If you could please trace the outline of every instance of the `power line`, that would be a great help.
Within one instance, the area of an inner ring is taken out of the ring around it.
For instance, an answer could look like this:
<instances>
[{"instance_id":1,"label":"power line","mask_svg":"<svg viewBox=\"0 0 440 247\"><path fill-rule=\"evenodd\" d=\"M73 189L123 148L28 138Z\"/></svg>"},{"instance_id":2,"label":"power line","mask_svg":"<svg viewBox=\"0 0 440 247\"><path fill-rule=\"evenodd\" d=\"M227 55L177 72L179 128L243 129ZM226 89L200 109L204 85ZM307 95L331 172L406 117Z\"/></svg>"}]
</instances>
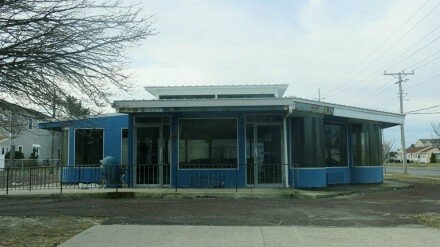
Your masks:
<instances>
[{"instance_id":1,"label":"power line","mask_svg":"<svg viewBox=\"0 0 440 247\"><path fill-rule=\"evenodd\" d=\"M420 109L407 112L406 114L417 112L430 109L436 108L440 107L440 105L436 105L434 106L433 106L425 108Z\"/></svg>"},{"instance_id":2,"label":"power line","mask_svg":"<svg viewBox=\"0 0 440 247\"><path fill-rule=\"evenodd\" d=\"M440 50L436 52L427 57L426 57L423 59L415 63L410 66L409 66L406 68L404 69L407 70L411 68L413 68L417 65L423 62L436 55L439 53L440 53ZM419 66L422 67L424 66ZM417 68L419 68L418 66Z\"/></svg>"},{"instance_id":3,"label":"power line","mask_svg":"<svg viewBox=\"0 0 440 247\"><path fill-rule=\"evenodd\" d=\"M415 87L417 87L421 85L429 82L439 77L440 77L440 74L438 74L421 82L412 86L408 87L407 90L411 89Z\"/></svg>"},{"instance_id":4,"label":"power line","mask_svg":"<svg viewBox=\"0 0 440 247\"><path fill-rule=\"evenodd\" d=\"M439 36L418 50L412 53L408 56L402 60L394 64L390 67L390 69L399 64L405 61L412 56L418 53L423 50L423 49L427 47L435 42L440 39L440 36Z\"/></svg>"},{"instance_id":5,"label":"power line","mask_svg":"<svg viewBox=\"0 0 440 247\"><path fill-rule=\"evenodd\" d=\"M402 36L395 42L389 47L385 50L377 57L366 66L361 71L365 70L365 69L375 62L381 57L385 54L401 41L402 41L404 37L405 37L413 30L424 20L438 7L440 6L440 2L432 8L429 12L422 17L417 23L404 33L404 35ZM340 95L341 91L339 91L333 94L327 95L327 97L332 96ZM358 82L359 83L351 84L347 89L351 88L360 83ZM420 8L415 12L418 12L421 8ZM348 82L348 80L342 83L345 84L345 82ZM354 78L356 78L357 74L355 77L351 77ZM371 77L370 75L368 78Z\"/></svg>"},{"instance_id":6,"label":"power line","mask_svg":"<svg viewBox=\"0 0 440 247\"><path fill-rule=\"evenodd\" d=\"M411 114L415 114L424 115L427 114L425 115L434 114L440 114L440 112L429 112L425 113L408 113Z\"/></svg>"},{"instance_id":7,"label":"power line","mask_svg":"<svg viewBox=\"0 0 440 247\"><path fill-rule=\"evenodd\" d=\"M367 60L392 38L396 34L421 10L430 0L427 0L403 23L389 36L378 46L364 58L344 73L339 76L328 84L323 86L322 88L324 88L330 85L334 85L332 84L345 76L355 69L360 65ZM344 81L333 90L335 90L339 89L344 83L345 85L345 81Z\"/></svg>"}]
</instances>

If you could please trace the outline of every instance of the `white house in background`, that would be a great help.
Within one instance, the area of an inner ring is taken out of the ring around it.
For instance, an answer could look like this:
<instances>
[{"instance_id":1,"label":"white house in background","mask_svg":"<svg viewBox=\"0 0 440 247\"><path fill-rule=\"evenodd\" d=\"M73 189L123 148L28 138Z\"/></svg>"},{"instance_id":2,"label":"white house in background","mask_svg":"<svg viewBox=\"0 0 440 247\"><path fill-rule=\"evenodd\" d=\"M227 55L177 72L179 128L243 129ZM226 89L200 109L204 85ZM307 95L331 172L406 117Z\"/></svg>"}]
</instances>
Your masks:
<instances>
[{"instance_id":1,"label":"white house in background","mask_svg":"<svg viewBox=\"0 0 440 247\"><path fill-rule=\"evenodd\" d=\"M419 163L429 163L431 155L433 154L437 157L437 161L440 156L440 150L438 147L440 143L440 139L420 139L411 147L410 147L406 150L407 154L407 158L410 162ZM400 156L401 158L401 153Z\"/></svg>"},{"instance_id":2,"label":"white house in background","mask_svg":"<svg viewBox=\"0 0 440 247\"><path fill-rule=\"evenodd\" d=\"M420 139L413 145L416 147L427 147L436 146L440 146L440 139Z\"/></svg>"},{"instance_id":3,"label":"white house in background","mask_svg":"<svg viewBox=\"0 0 440 247\"><path fill-rule=\"evenodd\" d=\"M29 118L27 120L27 126L17 137L12 140L12 144L15 145L15 151L19 151L24 154L24 159L29 159L29 158L33 152L37 155L39 160L46 160L51 159L52 141L52 132L47 130L38 128L38 123L45 120L39 120L35 117L31 117L29 112L34 111L16 105L10 104L15 108L23 111L25 115L29 114ZM4 160L6 153L10 151L11 144L11 140L7 134L3 132L3 135L0 135L0 160L0 165L4 164ZM54 159L59 159L60 155L60 146L58 137L59 133L54 132ZM47 117L42 114L33 112L37 114L42 117Z\"/></svg>"},{"instance_id":4,"label":"white house in background","mask_svg":"<svg viewBox=\"0 0 440 247\"><path fill-rule=\"evenodd\" d=\"M19 151L24 154L25 159L30 157L31 153L35 152L36 155L38 155L39 159L51 159L52 139L52 135L50 131L38 128L38 120L29 117L27 129L21 132L19 136L13 139L12 141L16 151ZM0 154L5 155L10 149L11 142L10 138L6 138L0 141ZM57 137L58 133L55 132L55 159L58 159L60 150L59 147L59 138Z\"/></svg>"}]
</instances>

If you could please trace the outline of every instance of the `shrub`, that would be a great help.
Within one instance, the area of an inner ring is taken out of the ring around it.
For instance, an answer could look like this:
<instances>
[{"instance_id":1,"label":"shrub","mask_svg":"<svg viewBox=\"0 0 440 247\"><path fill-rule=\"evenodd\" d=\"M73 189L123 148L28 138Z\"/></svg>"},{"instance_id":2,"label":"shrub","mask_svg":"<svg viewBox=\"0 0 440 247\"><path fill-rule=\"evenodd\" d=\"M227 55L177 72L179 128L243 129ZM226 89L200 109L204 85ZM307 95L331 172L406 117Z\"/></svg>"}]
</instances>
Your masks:
<instances>
[{"instance_id":1,"label":"shrub","mask_svg":"<svg viewBox=\"0 0 440 247\"><path fill-rule=\"evenodd\" d=\"M14 159L24 159L24 155L23 153L19 151L15 151ZM10 159L10 151L5 154L5 159Z\"/></svg>"},{"instance_id":2,"label":"shrub","mask_svg":"<svg viewBox=\"0 0 440 247\"><path fill-rule=\"evenodd\" d=\"M437 159L436 161L436 155L433 153L431 153L430 159L430 163L436 163Z\"/></svg>"}]
</instances>

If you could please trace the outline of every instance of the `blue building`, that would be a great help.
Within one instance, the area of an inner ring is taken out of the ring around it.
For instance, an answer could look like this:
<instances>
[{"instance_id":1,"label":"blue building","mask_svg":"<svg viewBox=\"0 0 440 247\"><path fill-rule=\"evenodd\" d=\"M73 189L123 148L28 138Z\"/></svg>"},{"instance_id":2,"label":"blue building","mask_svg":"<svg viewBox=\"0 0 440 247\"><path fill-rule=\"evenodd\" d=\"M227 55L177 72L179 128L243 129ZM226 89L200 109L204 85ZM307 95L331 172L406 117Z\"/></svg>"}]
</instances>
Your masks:
<instances>
[{"instance_id":1,"label":"blue building","mask_svg":"<svg viewBox=\"0 0 440 247\"><path fill-rule=\"evenodd\" d=\"M403 115L283 96L288 85L272 85L199 86L179 87L146 87L145 89L154 96L153 100L114 101L113 106L119 114L78 121L66 128L66 123L46 123L43 128L61 128L67 132L69 148L65 163L73 167L85 164L92 164L109 154L124 164L128 164L127 179L130 186L137 187L283 187L293 186L302 188L321 187L337 184L378 183L383 182L381 130L404 123ZM93 128L82 128L83 121L90 123Z\"/></svg>"}]
</instances>

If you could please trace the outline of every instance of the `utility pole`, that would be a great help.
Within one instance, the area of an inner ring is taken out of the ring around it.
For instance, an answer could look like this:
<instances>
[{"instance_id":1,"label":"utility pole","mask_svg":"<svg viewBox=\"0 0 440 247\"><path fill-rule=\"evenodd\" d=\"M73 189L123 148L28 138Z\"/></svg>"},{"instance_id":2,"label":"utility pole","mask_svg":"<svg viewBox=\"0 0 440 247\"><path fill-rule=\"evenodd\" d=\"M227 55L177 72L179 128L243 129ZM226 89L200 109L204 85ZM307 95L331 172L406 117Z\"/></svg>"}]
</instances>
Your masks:
<instances>
[{"instance_id":1,"label":"utility pole","mask_svg":"<svg viewBox=\"0 0 440 247\"><path fill-rule=\"evenodd\" d=\"M394 84L398 84L399 88L400 106L400 114L404 115L403 108L403 97L402 82L404 82L404 81L401 76L414 75L414 71L413 70L409 73L404 71L396 73L390 73L384 72L384 75L389 75L394 77L398 79L398 81ZM401 131L401 140L402 152L403 172L405 174L407 174L407 160L405 140L404 123L400 125Z\"/></svg>"}]
</instances>

